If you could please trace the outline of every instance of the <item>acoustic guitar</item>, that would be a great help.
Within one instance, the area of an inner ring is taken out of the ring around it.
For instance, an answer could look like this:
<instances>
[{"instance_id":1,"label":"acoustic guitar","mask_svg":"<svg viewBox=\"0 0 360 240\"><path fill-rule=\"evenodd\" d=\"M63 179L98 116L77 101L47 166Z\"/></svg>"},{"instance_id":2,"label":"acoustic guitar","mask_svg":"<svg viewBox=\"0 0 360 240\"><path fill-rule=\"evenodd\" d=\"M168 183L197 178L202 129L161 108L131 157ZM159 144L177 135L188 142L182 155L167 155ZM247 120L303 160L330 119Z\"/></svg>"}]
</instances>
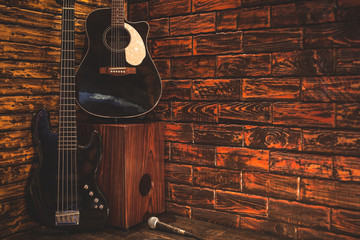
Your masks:
<instances>
[{"instance_id":1,"label":"acoustic guitar","mask_svg":"<svg viewBox=\"0 0 360 240\"><path fill-rule=\"evenodd\" d=\"M74 39L74 0L63 0L62 15L61 54L60 102L59 109L59 133L52 132L50 128L49 114L44 108L34 117L34 138L39 157L39 163L31 179L26 195L29 212L41 223L46 226L69 230L91 231L102 227L108 218L109 210L106 200L96 183L96 171L101 161L102 149L102 141L100 135L93 131L90 143L86 146L77 146L75 85L75 59L74 54L75 50Z\"/></svg>"},{"instance_id":2,"label":"acoustic guitar","mask_svg":"<svg viewBox=\"0 0 360 240\"><path fill-rule=\"evenodd\" d=\"M111 8L104 8L95 10L88 15L86 21L86 31L88 39L88 50L76 74L76 98L81 108L92 115L105 118L131 118L141 116L152 110L157 104L160 99L162 88L160 76L147 50L147 38L149 27L146 22L128 22L124 16L124 0L112 0Z\"/></svg>"}]
</instances>

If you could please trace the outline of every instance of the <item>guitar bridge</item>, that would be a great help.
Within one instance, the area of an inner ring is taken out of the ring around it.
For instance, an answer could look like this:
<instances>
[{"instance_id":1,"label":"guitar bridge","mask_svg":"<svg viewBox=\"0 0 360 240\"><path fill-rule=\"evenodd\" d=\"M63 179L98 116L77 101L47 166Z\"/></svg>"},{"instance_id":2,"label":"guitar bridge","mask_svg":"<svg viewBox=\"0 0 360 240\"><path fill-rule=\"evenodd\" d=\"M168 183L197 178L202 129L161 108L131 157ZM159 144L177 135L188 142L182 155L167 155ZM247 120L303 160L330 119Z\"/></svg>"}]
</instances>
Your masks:
<instances>
[{"instance_id":1,"label":"guitar bridge","mask_svg":"<svg viewBox=\"0 0 360 240\"><path fill-rule=\"evenodd\" d=\"M79 225L79 219L80 215L79 211L57 211L55 214L55 225L58 226L75 225Z\"/></svg>"},{"instance_id":2,"label":"guitar bridge","mask_svg":"<svg viewBox=\"0 0 360 240\"><path fill-rule=\"evenodd\" d=\"M100 67L99 72L101 74L108 74L114 76L122 76L130 74L136 74L136 68L134 67Z\"/></svg>"}]
</instances>

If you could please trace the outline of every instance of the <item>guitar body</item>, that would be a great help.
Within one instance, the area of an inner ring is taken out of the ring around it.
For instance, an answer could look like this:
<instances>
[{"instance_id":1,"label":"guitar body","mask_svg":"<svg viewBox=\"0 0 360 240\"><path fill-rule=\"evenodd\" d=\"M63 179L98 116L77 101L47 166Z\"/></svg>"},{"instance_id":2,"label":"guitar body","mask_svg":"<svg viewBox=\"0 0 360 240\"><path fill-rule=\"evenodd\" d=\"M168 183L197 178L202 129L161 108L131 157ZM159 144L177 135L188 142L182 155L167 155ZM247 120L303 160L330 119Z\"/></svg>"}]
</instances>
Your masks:
<instances>
[{"instance_id":1,"label":"guitar body","mask_svg":"<svg viewBox=\"0 0 360 240\"><path fill-rule=\"evenodd\" d=\"M35 145L39 155L39 164L33 175L28 187L26 196L27 198L28 208L34 217L42 224L51 227L55 227L55 212L57 211L58 169L58 135L50 130L49 117L47 110L42 110L35 116L34 131ZM108 205L102 193L95 182L96 171L100 163L102 151L102 143L100 135L95 131L92 135L91 142L86 146L79 146L77 150L77 199L78 209L80 213L80 220L78 225L56 226L58 228L66 230L87 231L92 231L101 228L106 222L109 212ZM92 196L88 196L90 191L93 192ZM97 203L94 202L95 198L99 199ZM83 187L87 185L87 190ZM98 207L102 205L101 209Z\"/></svg>"},{"instance_id":2,"label":"guitar body","mask_svg":"<svg viewBox=\"0 0 360 240\"><path fill-rule=\"evenodd\" d=\"M93 115L106 118L129 118L141 116L152 110L157 104L160 99L162 89L160 76L146 48L146 42L149 28L147 22L142 22L132 23L125 21L124 25L129 38L129 44L121 51L117 52L124 67L131 68L135 71L122 76L100 73L100 69L111 66L111 44L106 41L109 34L109 30L111 25L111 8L102 8L94 11L88 15L86 22L86 28L88 39L88 51L79 68L76 74L76 97L79 104L85 111Z\"/></svg>"}]
</instances>

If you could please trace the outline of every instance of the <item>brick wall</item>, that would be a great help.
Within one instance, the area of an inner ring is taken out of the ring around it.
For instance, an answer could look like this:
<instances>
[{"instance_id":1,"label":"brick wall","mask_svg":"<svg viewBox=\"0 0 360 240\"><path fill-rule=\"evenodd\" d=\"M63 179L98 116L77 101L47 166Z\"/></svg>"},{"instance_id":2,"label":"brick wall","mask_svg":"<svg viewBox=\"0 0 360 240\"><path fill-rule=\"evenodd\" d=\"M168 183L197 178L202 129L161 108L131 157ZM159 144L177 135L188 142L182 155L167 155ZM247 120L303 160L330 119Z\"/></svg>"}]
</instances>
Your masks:
<instances>
[{"instance_id":1,"label":"brick wall","mask_svg":"<svg viewBox=\"0 0 360 240\"><path fill-rule=\"evenodd\" d=\"M163 80L163 97L152 116L166 122L166 158L167 210L185 216L240 228L271 233L294 239L354 239L360 236L360 153L360 2L355 0L329 0L307 1L275 0L138 0L129 2L130 20L147 20L151 28L148 46Z\"/></svg>"}]
</instances>

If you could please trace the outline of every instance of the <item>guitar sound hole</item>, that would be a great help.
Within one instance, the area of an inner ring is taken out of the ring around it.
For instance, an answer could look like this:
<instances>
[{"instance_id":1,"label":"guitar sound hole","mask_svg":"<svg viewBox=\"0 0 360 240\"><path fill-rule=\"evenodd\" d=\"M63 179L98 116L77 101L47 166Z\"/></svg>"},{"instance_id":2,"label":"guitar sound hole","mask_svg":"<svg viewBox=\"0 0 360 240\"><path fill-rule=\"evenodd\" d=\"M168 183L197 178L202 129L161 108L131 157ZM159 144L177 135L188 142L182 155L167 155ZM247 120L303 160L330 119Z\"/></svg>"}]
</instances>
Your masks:
<instances>
[{"instance_id":1,"label":"guitar sound hole","mask_svg":"<svg viewBox=\"0 0 360 240\"><path fill-rule=\"evenodd\" d=\"M128 31L128 30L123 27L117 27L119 26L115 27L108 27L105 31L103 36L103 40L105 45L109 50L114 51L121 51L127 47L129 45L130 41L130 35Z\"/></svg>"}]
</instances>

